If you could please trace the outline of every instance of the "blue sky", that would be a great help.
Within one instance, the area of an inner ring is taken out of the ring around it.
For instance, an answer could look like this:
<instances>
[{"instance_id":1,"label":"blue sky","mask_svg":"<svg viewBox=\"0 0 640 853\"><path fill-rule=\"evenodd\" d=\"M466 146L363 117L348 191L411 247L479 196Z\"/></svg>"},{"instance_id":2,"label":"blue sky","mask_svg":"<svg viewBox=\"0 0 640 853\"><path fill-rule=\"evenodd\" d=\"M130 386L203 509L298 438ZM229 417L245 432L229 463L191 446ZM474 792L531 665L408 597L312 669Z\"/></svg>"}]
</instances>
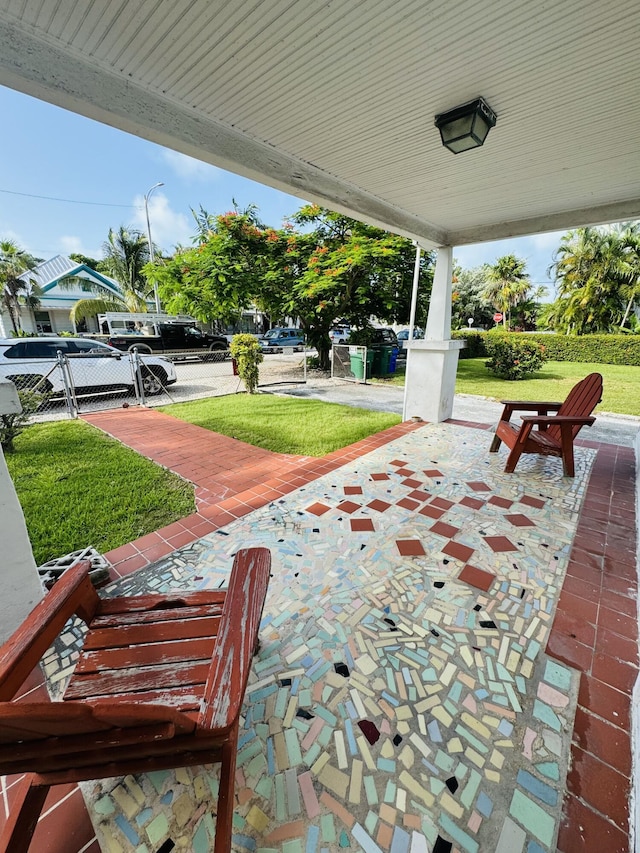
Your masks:
<instances>
[{"instance_id":1,"label":"blue sky","mask_svg":"<svg viewBox=\"0 0 640 853\"><path fill-rule=\"evenodd\" d=\"M0 86L0 113L3 117L3 131L0 137L0 239L12 238L36 257L47 258L76 251L99 259L110 227L131 226L146 232L143 196L157 181L165 183L150 196L149 209L153 241L168 253L179 243L188 246L195 228L190 210L201 206L214 215L231 209L234 197L241 208L252 203L258 206L262 220L276 228L302 205L299 199L9 89ZM454 250L454 257L466 269L511 253L525 259L532 282L549 282L547 271L561 235L554 233L462 247Z\"/></svg>"}]
</instances>

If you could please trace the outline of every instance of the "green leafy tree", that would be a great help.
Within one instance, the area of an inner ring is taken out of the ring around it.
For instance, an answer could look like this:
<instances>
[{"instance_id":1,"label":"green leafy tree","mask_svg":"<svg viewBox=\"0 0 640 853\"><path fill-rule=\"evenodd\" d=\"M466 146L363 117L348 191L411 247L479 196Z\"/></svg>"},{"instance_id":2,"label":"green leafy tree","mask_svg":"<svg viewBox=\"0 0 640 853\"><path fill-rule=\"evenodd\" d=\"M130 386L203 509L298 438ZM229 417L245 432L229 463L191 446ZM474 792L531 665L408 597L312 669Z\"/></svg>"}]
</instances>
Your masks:
<instances>
[{"instance_id":1,"label":"green leafy tree","mask_svg":"<svg viewBox=\"0 0 640 853\"><path fill-rule=\"evenodd\" d=\"M255 336L248 334L240 334L234 336L230 346L231 357L236 361L238 373L243 382L248 393L252 394L256 393L259 380L259 366L264 357L259 343Z\"/></svg>"},{"instance_id":2,"label":"green leafy tree","mask_svg":"<svg viewBox=\"0 0 640 853\"><path fill-rule=\"evenodd\" d=\"M503 315L503 325L505 329L509 329L512 308L525 301L531 287L529 277L526 271L526 262L511 254L497 259L495 263L487 268L487 283L482 295Z\"/></svg>"},{"instance_id":3,"label":"green leafy tree","mask_svg":"<svg viewBox=\"0 0 640 853\"><path fill-rule=\"evenodd\" d=\"M330 347L329 331L337 319L345 320L354 325L364 325L372 315L388 323L399 318L408 320L415 249L410 241L313 205L305 205L280 229L265 227L258 218L256 208L252 206L243 211L235 209L212 220L203 210L198 219L198 245L191 249L182 249L171 259L160 262L146 271L157 279L164 304L172 311L184 311L202 320L232 319L253 303L275 321L294 319L300 323L310 344L318 349L320 365L328 368ZM422 286L428 295L431 278L431 258L427 254L422 261L427 287Z\"/></svg>"},{"instance_id":4,"label":"green leafy tree","mask_svg":"<svg viewBox=\"0 0 640 853\"><path fill-rule=\"evenodd\" d=\"M0 241L0 275L1 303L9 315L15 336L21 332L20 311L21 297L27 296L34 291L34 283L30 283L20 276L36 267L36 260L18 245L15 241L9 239Z\"/></svg>"},{"instance_id":5,"label":"green leafy tree","mask_svg":"<svg viewBox=\"0 0 640 853\"><path fill-rule=\"evenodd\" d=\"M473 318L473 326L488 327L492 326L494 309L492 303L484 294L487 285L489 265L485 264L479 267L466 270L455 264L454 268L452 294L452 329L463 329L469 326L468 319Z\"/></svg>"}]
</instances>

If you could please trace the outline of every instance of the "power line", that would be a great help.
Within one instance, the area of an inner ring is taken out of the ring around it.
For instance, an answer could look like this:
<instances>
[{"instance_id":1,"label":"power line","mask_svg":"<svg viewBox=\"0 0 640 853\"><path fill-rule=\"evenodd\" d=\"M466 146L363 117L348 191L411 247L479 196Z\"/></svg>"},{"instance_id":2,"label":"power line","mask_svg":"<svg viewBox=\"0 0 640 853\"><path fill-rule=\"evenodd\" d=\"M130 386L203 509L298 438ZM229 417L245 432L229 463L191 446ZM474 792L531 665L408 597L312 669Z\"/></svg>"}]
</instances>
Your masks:
<instances>
[{"instance_id":1,"label":"power line","mask_svg":"<svg viewBox=\"0 0 640 853\"><path fill-rule=\"evenodd\" d=\"M76 200L53 197L26 193L4 189L0 189L0 193L10 194L18 196L64 203L109 207L143 210L141 206L130 204L115 204Z\"/></svg>"}]
</instances>

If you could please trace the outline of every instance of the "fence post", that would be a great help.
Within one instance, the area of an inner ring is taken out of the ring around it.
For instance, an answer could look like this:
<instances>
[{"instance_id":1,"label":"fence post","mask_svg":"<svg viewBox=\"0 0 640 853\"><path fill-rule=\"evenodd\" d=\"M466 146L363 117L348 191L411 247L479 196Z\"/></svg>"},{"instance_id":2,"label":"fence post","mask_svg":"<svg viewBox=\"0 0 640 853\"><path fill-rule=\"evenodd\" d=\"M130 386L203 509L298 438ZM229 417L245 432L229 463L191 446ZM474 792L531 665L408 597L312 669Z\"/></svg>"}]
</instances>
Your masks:
<instances>
[{"instance_id":1,"label":"fence post","mask_svg":"<svg viewBox=\"0 0 640 853\"><path fill-rule=\"evenodd\" d=\"M144 389L142 378L142 361L137 347L134 347L130 355L133 372L134 382L134 386L136 393L137 403L142 406L146 405Z\"/></svg>"},{"instance_id":2,"label":"fence post","mask_svg":"<svg viewBox=\"0 0 640 853\"><path fill-rule=\"evenodd\" d=\"M65 392L65 396L67 407L69 414L72 419L77 419L78 415L78 405L73 382L73 378L69 366L68 358L58 349L57 356L58 365L63 379Z\"/></svg>"}]
</instances>

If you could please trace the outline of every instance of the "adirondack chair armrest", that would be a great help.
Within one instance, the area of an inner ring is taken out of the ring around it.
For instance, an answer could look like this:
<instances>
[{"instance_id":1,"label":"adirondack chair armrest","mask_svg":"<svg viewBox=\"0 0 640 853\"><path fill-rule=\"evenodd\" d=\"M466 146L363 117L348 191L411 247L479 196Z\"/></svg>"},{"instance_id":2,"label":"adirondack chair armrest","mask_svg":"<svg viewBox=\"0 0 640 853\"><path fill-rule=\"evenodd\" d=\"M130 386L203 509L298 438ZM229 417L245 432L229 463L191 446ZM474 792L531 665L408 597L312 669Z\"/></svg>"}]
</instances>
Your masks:
<instances>
[{"instance_id":1,"label":"adirondack chair armrest","mask_svg":"<svg viewBox=\"0 0 640 853\"><path fill-rule=\"evenodd\" d=\"M205 688L203 704L198 725L203 731L228 729L234 724L240 712L253 656L270 575L271 557L267 548L252 548L239 551L235 557L215 648Z\"/></svg>"},{"instance_id":2,"label":"adirondack chair armrest","mask_svg":"<svg viewBox=\"0 0 640 853\"><path fill-rule=\"evenodd\" d=\"M508 420L511 414L518 411L533 411L543 415L550 411L558 411L563 404L559 402L518 401L511 401L503 400L501 402L504 407L501 420Z\"/></svg>"},{"instance_id":3,"label":"adirondack chair armrest","mask_svg":"<svg viewBox=\"0 0 640 853\"><path fill-rule=\"evenodd\" d=\"M83 561L65 572L54 586L34 608L27 617L0 649L0 700L7 701L13 697L62 629L69 618L76 614L86 621L90 619L100 600L89 578L90 562Z\"/></svg>"},{"instance_id":4,"label":"adirondack chair armrest","mask_svg":"<svg viewBox=\"0 0 640 853\"><path fill-rule=\"evenodd\" d=\"M595 422L596 418L592 416L585 417L566 415L552 415L550 416L526 416L522 418L523 423L529 423L533 425L542 426L546 427L552 425L558 425L578 426L591 425Z\"/></svg>"}]
</instances>

